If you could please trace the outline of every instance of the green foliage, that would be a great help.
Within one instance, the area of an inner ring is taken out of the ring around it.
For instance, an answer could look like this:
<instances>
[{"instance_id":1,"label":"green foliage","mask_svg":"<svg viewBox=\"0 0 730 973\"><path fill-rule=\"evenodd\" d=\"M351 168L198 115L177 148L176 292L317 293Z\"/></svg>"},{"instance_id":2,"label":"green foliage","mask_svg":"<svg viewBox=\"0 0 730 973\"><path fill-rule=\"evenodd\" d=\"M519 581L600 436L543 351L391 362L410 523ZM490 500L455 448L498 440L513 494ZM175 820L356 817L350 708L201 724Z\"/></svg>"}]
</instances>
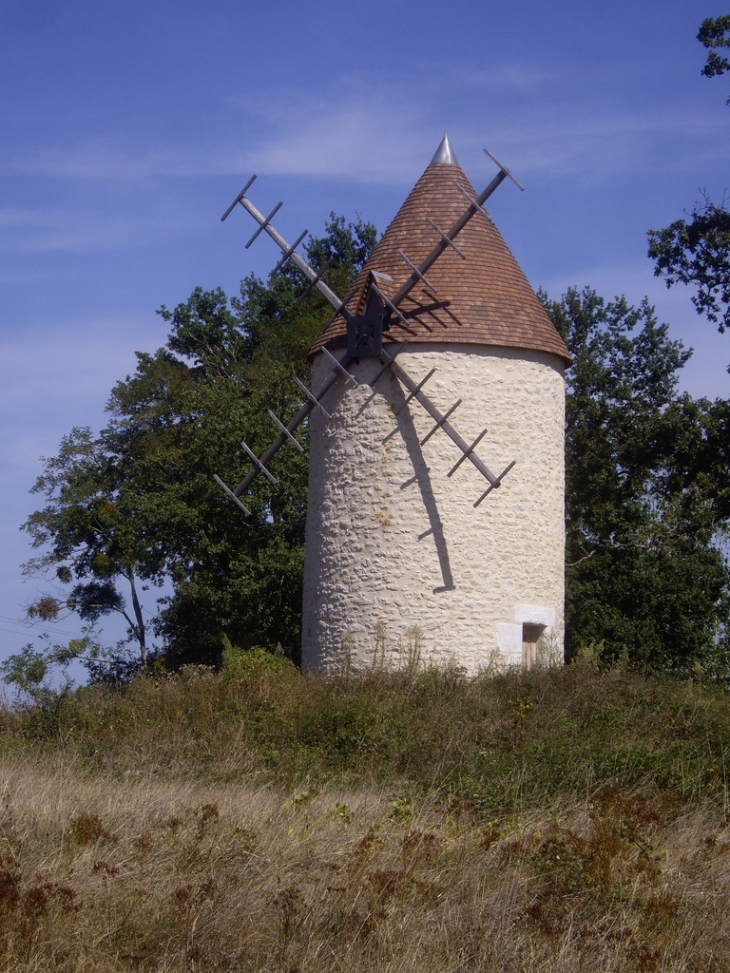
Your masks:
<instances>
[{"instance_id":1,"label":"green foliage","mask_svg":"<svg viewBox=\"0 0 730 973\"><path fill-rule=\"evenodd\" d=\"M151 627L162 641L168 665L219 662L224 645L281 647L292 659L299 653L304 532L308 470L308 426L299 427L304 453L284 448L271 464L278 486L257 482L245 502L253 516L244 519L213 480L213 473L235 485L249 464L239 445L242 439L260 454L278 433L266 409L288 421L301 403L293 376L308 377L307 351L333 310L316 289L298 307L296 302L308 283L291 264L264 283L251 275L242 282L239 296L229 300L221 290L195 289L185 303L158 311L171 328L167 344L153 354L138 353L136 372L113 387L108 406L110 422L97 438L87 429L75 429L63 440L58 456L45 461L45 468L34 489L46 495L48 505L32 514L24 526L43 555L28 564L28 571L55 570L56 582L72 588L63 599L46 594L29 610L36 616L49 620L65 609L92 623L112 611L123 613L143 663L147 660L147 626L137 589L169 583L173 593L160 602ZM333 258L326 280L344 294L376 239L373 226L331 215L324 238L310 240L307 255L317 263Z\"/></svg>"},{"instance_id":2,"label":"green foliage","mask_svg":"<svg viewBox=\"0 0 730 973\"><path fill-rule=\"evenodd\" d=\"M96 440L88 428L74 428L62 441L58 456L45 460L44 473L38 478L31 492L44 494L48 504L28 517L22 528L30 534L34 548L45 551L24 566L25 573L42 573L52 570L58 583L73 586L62 601L46 594L28 609L28 615L46 620L54 619L64 612L73 612L88 623L94 623L103 615L117 611L127 622L129 639L137 642L143 663L147 655L146 627L137 593L137 579L141 572L157 584L161 579L160 572L150 571L148 555L133 527L132 510L123 489L124 471L118 460L118 445L108 431ZM126 602L119 588L120 583L128 591L132 604L132 614L128 613Z\"/></svg>"},{"instance_id":3,"label":"green foliage","mask_svg":"<svg viewBox=\"0 0 730 973\"><path fill-rule=\"evenodd\" d=\"M692 209L690 223L681 218L662 230L650 230L648 234L650 242L648 254L655 262L655 276L664 276L668 288L677 283L696 286L696 290L691 299L698 313L705 316L723 332L730 324L730 214L724 205L716 205L707 198Z\"/></svg>"},{"instance_id":4,"label":"green foliage","mask_svg":"<svg viewBox=\"0 0 730 973\"><path fill-rule=\"evenodd\" d=\"M566 637L569 659L584 645L603 643L606 659L617 659L625 649L633 660L654 669L689 670L695 660L724 679L728 670L727 641L730 616L730 577L722 546L730 524L730 402L694 400L677 392L677 374L689 356L679 342L671 341L646 301L634 309L622 299L607 303L590 289L569 291L559 303L544 298L546 307L575 360L567 375L566 424L566 542L567 548Z\"/></svg>"},{"instance_id":5,"label":"green foliage","mask_svg":"<svg viewBox=\"0 0 730 973\"><path fill-rule=\"evenodd\" d=\"M6 684L14 686L19 693L23 693L29 696L37 702L41 700L46 691L50 689L47 684L49 665L48 660L39 653L33 650L32 645L27 645L20 652L9 657L0 664L0 671Z\"/></svg>"},{"instance_id":6,"label":"green foliage","mask_svg":"<svg viewBox=\"0 0 730 973\"><path fill-rule=\"evenodd\" d=\"M44 738L57 735L62 731L62 719L73 685L68 671L73 663L80 662L88 671L94 684L116 687L130 679L141 665L114 648L102 645L91 625L82 628L83 635L64 644L53 642L48 634L42 635L36 644L28 644L18 653L12 654L0 663L0 678L15 690L16 702L31 715L31 734Z\"/></svg>"},{"instance_id":7,"label":"green foliage","mask_svg":"<svg viewBox=\"0 0 730 973\"><path fill-rule=\"evenodd\" d=\"M395 799L392 804L393 809L392 814L393 818L405 826L409 826L413 820L414 816L414 811L410 799L407 797Z\"/></svg>"},{"instance_id":8,"label":"green foliage","mask_svg":"<svg viewBox=\"0 0 730 973\"><path fill-rule=\"evenodd\" d=\"M376 713L372 700L338 692L335 688L330 692L324 691L324 697L328 697L327 704L323 705L324 699L318 694L301 710L294 731L297 742L306 750L320 755L325 761L346 759L367 752L373 744L373 735L376 724Z\"/></svg>"},{"instance_id":9,"label":"green foliage","mask_svg":"<svg viewBox=\"0 0 730 973\"><path fill-rule=\"evenodd\" d=\"M598 669L591 662L468 679L453 672L425 669L414 679L402 671L326 680L301 676L293 667L272 668L263 664L238 670L235 677L195 665L167 675L138 674L125 688L85 687L67 695L63 711L63 732L43 736L43 754L62 754L76 764L124 780L131 774L186 781L254 781L284 785L297 795L297 807L308 802L321 790L360 783L389 795L391 817L407 826L426 797L453 811L454 798L484 821L555 804L566 806L606 787L673 792L682 802L712 801L724 808L727 797L726 761L730 746L730 700L724 689L703 680L644 675L623 662ZM39 716L31 707L0 714L0 747L35 747Z\"/></svg>"},{"instance_id":10,"label":"green foliage","mask_svg":"<svg viewBox=\"0 0 730 973\"><path fill-rule=\"evenodd\" d=\"M678 283L694 286L697 292L691 298L698 314L705 316L723 332L730 324L730 215L723 200L718 206L705 196L703 203L695 205L690 214L690 222L680 219L661 230L648 230L649 243L648 256L655 261L655 276L664 276L668 288ZM730 48L730 16L704 19L696 38L710 51L701 73L708 77L720 76L730 69L730 61L718 54L716 48Z\"/></svg>"},{"instance_id":11,"label":"green foliage","mask_svg":"<svg viewBox=\"0 0 730 973\"><path fill-rule=\"evenodd\" d=\"M726 15L715 18L708 18L704 20L696 37L709 51L706 63L701 72L706 77L720 76L730 69L730 63L726 57L722 57L717 53L716 48L730 48L730 16Z\"/></svg>"},{"instance_id":12,"label":"green foliage","mask_svg":"<svg viewBox=\"0 0 730 973\"><path fill-rule=\"evenodd\" d=\"M291 662L282 655L277 655L260 646L254 646L246 650L237 648L228 643L222 654L222 671L225 677L230 679L243 678L256 674L264 677L279 674L284 670L292 670Z\"/></svg>"},{"instance_id":13,"label":"green foliage","mask_svg":"<svg viewBox=\"0 0 730 973\"><path fill-rule=\"evenodd\" d=\"M11 655L0 664L0 676L6 684L14 688L17 698L15 702L24 706L29 717L25 730L26 736L45 739L57 737L61 731L63 706L69 695L73 683L64 675L54 683L58 663L56 647L43 651L29 644L18 653Z\"/></svg>"}]
</instances>

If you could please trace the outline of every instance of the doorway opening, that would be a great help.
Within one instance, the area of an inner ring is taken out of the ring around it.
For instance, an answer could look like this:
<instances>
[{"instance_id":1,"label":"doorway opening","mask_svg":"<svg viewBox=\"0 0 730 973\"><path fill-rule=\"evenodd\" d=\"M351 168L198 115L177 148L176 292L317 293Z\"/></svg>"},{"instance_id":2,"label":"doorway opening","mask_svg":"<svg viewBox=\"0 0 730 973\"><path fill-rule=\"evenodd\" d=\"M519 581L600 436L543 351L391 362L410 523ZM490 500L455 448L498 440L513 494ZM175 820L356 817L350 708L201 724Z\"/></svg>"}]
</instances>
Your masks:
<instances>
[{"instance_id":1,"label":"doorway opening","mask_svg":"<svg viewBox=\"0 0 730 973\"><path fill-rule=\"evenodd\" d=\"M537 645L538 641L545 629L545 625L525 623L523 624L522 647L522 663L525 668L533 668L538 662Z\"/></svg>"}]
</instances>

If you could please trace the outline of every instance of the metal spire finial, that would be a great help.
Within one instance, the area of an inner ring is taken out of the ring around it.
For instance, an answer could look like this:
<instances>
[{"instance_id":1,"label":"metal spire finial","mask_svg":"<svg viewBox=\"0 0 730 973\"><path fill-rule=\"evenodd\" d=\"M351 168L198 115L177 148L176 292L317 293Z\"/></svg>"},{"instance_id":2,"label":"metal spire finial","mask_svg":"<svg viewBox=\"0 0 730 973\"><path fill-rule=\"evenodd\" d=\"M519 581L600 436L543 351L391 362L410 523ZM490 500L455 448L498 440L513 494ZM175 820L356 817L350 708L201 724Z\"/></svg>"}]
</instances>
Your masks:
<instances>
[{"instance_id":1,"label":"metal spire finial","mask_svg":"<svg viewBox=\"0 0 730 973\"><path fill-rule=\"evenodd\" d=\"M445 164L458 165L458 162L451 146L448 136L445 134L430 164Z\"/></svg>"}]
</instances>

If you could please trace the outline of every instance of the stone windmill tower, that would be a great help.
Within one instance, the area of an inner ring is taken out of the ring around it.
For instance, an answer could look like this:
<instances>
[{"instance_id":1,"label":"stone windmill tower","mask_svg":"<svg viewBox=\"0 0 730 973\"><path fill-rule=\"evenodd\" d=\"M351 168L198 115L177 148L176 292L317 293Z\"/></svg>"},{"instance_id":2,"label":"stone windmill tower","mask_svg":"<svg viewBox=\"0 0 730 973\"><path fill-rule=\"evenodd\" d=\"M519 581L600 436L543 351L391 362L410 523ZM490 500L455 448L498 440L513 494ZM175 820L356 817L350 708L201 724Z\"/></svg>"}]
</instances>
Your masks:
<instances>
[{"instance_id":1,"label":"stone windmill tower","mask_svg":"<svg viewBox=\"0 0 730 973\"><path fill-rule=\"evenodd\" d=\"M265 465L305 416L310 416L310 482L306 537L302 660L304 669L321 671L405 663L417 652L425 663L445 664L452 660L472 673L498 659L507 664L534 664L541 644L562 653L564 584L564 370L571 356L481 203L509 173L505 167L478 198L458 163L446 137L378 244L343 302L323 288L321 279L242 194L237 198L284 251L339 309L312 349L313 381L302 410L286 428L274 418L282 435L259 460L249 451L255 467L232 492L219 481L238 503L257 471L272 476ZM496 475L477 457L476 446L500 472Z\"/></svg>"}]
</instances>

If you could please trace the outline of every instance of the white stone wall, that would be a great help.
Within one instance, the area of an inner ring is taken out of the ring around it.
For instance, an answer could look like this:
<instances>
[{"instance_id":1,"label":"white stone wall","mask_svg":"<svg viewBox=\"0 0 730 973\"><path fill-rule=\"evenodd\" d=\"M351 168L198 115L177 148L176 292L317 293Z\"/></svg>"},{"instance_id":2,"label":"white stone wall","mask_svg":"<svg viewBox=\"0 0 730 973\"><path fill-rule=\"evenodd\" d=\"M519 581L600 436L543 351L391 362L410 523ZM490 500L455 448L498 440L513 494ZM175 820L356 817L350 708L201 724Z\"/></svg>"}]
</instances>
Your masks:
<instances>
[{"instance_id":1,"label":"white stone wall","mask_svg":"<svg viewBox=\"0 0 730 973\"><path fill-rule=\"evenodd\" d=\"M488 428L476 451L492 472L498 474L514 459L517 465L475 510L473 503L489 485L467 459L450 478L446 475L462 454L440 429L422 447L418 444L435 423L415 401L393 418L406 393L389 371L373 388L338 385L322 399L331 421L316 409L312 415L309 496L306 536L302 665L308 670L362 669L380 663L375 654L384 648L386 666L406 666L416 650L424 662L445 664L452 659L471 673L496 662L520 663L523 622L541 625L553 651L562 654L564 586L564 384L562 360L549 354L479 346L424 344L408 347L397 359L416 382L437 368L424 390L443 413L460 397L464 402L449 419L468 443ZM364 384L380 368L378 361L363 359L352 371ZM315 393L332 367L321 353L315 359L313 385Z\"/></svg>"}]
</instances>

